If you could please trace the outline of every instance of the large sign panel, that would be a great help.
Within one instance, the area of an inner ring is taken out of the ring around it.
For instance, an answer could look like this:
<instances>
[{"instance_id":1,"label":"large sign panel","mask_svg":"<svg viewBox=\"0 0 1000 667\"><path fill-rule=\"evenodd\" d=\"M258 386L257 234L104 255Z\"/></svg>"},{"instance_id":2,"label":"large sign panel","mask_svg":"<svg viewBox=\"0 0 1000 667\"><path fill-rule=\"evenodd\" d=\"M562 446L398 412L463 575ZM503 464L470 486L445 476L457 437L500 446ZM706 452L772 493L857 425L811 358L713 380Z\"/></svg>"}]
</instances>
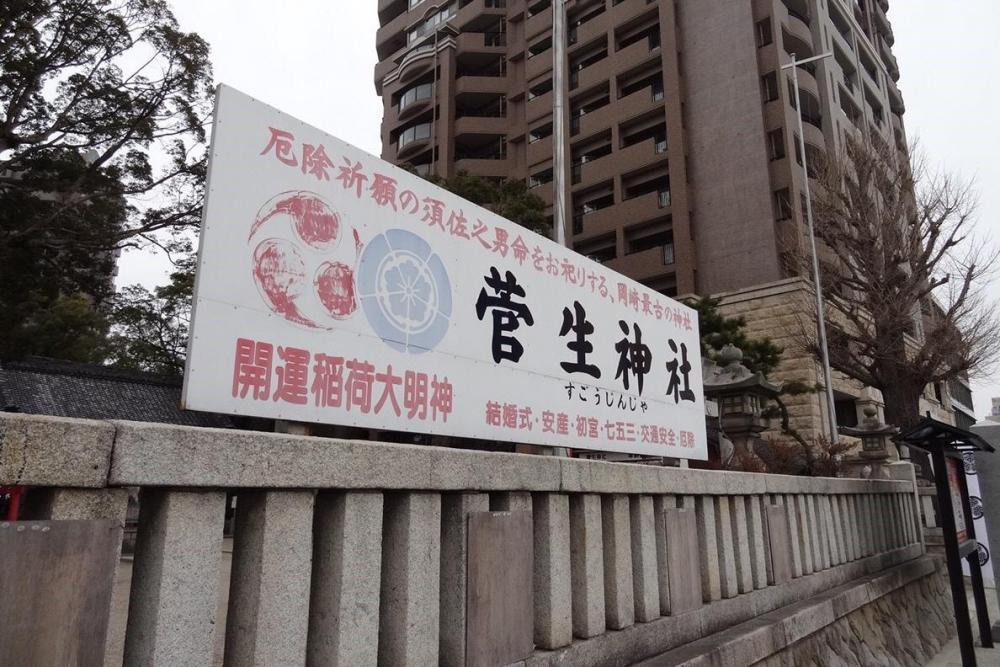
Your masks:
<instances>
[{"instance_id":1,"label":"large sign panel","mask_svg":"<svg viewBox=\"0 0 1000 667\"><path fill-rule=\"evenodd\" d=\"M697 318L691 309L494 214L234 90L219 87L184 395L185 407L207 411L598 450L701 459L707 457Z\"/></svg>"}]
</instances>

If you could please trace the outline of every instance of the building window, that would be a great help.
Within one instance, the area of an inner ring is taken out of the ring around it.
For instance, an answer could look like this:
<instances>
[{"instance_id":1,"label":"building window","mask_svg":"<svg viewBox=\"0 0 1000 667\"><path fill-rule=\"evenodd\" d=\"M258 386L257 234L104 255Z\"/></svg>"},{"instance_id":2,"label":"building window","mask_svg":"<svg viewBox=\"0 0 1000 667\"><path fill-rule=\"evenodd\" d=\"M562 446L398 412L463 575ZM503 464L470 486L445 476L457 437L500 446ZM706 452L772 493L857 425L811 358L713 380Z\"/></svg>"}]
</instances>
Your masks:
<instances>
[{"instance_id":1,"label":"building window","mask_svg":"<svg viewBox=\"0 0 1000 667\"><path fill-rule=\"evenodd\" d=\"M457 3L453 2L432 14L424 21L408 32L407 37L408 44L411 44L423 36L431 32L437 26L453 17L457 12L458 8Z\"/></svg>"},{"instance_id":2,"label":"building window","mask_svg":"<svg viewBox=\"0 0 1000 667\"><path fill-rule=\"evenodd\" d=\"M790 193L788 188L784 188L774 192L774 200L776 219L777 221L792 219L792 208L790 200Z\"/></svg>"},{"instance_id":3,"label":"building window","mask_svg":"<svg viewBox=\"0 0 1000 667\"><path fill-rule=\"evenodd\" d=\"M771 44L773 41L771 18L769 17L760 21L755 24L756 39L757 47L759 48Z\"/></svg>"},{"instance_id":4,"label":"building window","mask_svg":"<svg viewBox=\"0 0 1000 667\"><path fill-rule=\"evenodd\" d=\"M538 14L546 9L550 8L551 4L551 0L540 0L540 1L528 6L527 11L527 17L531 17Z\"/></svg>"},{"instance_id":5,"label":"building window","mask_svg":"<svg viewBox=\"0 0 1000 667\"><path fill-rule=\"evenodd\" d=\"M415 102L430 99L433 94L433 83L425 83L413 87L404 92L400 97L398 107L400 112Z\"/></svg>"},{"instance_id":6,"label":"building window","mask_svg":"<svg viewBox=\"0 0 1000 667\"><path fill-rule=\"evenodd\" d=\"M431 133L431 123L422 123L410 127L401 132L398 138L397 150L401 149L411 143L429 138Z\"/></svg>"},{"instance_id":7,"label":"building window","mask_svg":"<svg viewBox=\"0 0 1000 667\"><path fill-rule=\"evenodd\" d=\"M765 75L761 78L762 95L765 103L776 100L779 98L778 78L776 72L772 72Z\"/></svg>"},{"instance_id":8,"label":"building window","mask_svg":"<svg viewBox=\"0 0 1000 667\"><path fill-rule=\"evenodd\" d=\"M532 188L552 182L554 175L553 168L550 167L535 174L529 175L528 182L528 187Z\"/></svg>"},{"instance_id":9,"label":"building window","mask_svg":"<svg viewBox=\"0 0 1000 667\"><path fill-rule=\"evenodd\" d=\"M547 51L551 48L552 41L550 36L549 36L529 46L527 50L528 54L526 58L530 59Z\"/></svg>"},{"instance_id":10,"label":"building window","mask_svg":"<svg viewBox=\"0 0 1000 667\"><path fill-rule=\"evenodd\" d=\"M549 92L553 90L553 83L552 79L547 79L547 80L537 84L532 85L528 90L528 94L527 97L529 101Z\"/></svg>"},{"instance_id":11,"label":"building window","mask_svg":"<svg viewBox=\"0 0 1000 667\"><path fill-rule=\"evenodd\" d=\"M780 128L775 130L768 132L767 137L768 151L770 160L775 160L782 159L786 156L783 130Z\"/></svg>"},{"instance_id":12,"label":"building window","mask_svg":"<svg viewBox=\"0 0 1000 667\"><path fill-rule=\"evenodd\" d=\"M668 187L668 189L662 189L658 191L658 204L659 208L667 208L671 206L671 192Z\"/></svg>"},{"instance_id":13,"label":"building window","mask_svg":"<svg viewBox=\"0 0 1000 667\"><path fill-rule=\"evenodd\" d=\"M673 264L673 235L671 230L665 230L634 238L627 238L627 253L632 254L641 252L655 248L665 248L669 247L669 252L670 262L664 261L664 264ZM668 253L664 250L664 258L667 259Z\"/></svg>"},{"instance_id":14,"label":"building window","mask_svg":"<svg viewBox=\"0 0 1000 667\"><path fill-rule=\"evenodd\" d=\"M834 406L835 410L836 422L839 426L854 427L858 427L858 422L856 402L854 398L840 398L835 400Z\"/></svg>"},{"instance_id":15,"label":"building window","mask_svg":"<svg viewBox=\"0 0 1000 667\"><path fill-rule=\"evenodd\" d=\"M552 135L553 129L552 121L545 124L530 130L528 134L528 142L533 143Z\"/></svg>"}]
</instances>

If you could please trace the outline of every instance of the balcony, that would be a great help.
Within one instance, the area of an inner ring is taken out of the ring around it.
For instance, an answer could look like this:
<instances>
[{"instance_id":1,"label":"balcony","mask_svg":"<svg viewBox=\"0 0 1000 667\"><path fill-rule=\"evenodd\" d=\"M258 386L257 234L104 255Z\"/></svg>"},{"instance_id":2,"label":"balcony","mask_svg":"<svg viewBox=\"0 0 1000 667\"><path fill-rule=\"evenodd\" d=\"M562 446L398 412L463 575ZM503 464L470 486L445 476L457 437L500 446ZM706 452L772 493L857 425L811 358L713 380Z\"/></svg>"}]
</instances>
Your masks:
<instances>
[{"instance_id":1,"label":"balcony","mask_svg":"<svg viewBox=\"0 0 1000 667\"><path fill-rule=\"evenodd\" d=\"M569 46L568 53L570 57L576 51L583 45L588 44L607 33L607 25L605 17L602 15L586 22L574 29L571 26L568 31L567 38Z\"/></svg>"},{"instance_id":2,"label":"balcony","mask_svg":"<svg viewBox=\"0 0 1000 667\"><path fill-rule=\"evenodd\" d=\"M489 94L503 94L507 89L506 81L503 77L464 75L457 78L455 86L456 94L470 93Z\"/></svg>"},{"instance_id":3,"label":"balcony","mask_svg":"<svg viewBox=\"0 0 1000 667\"><path fill-rule=\"evenodd\" d=\"M606 57L576 71L571 71L569 75L569 90L574 91L580 89L585 90L593 87L603 82L608 81L608 72L599 66L601 63L606 62Z\"/></svg>"},{"instance_id":4,"label":"balcony","mask_svg":"<svg viewBox=\"0 0 1000 667\"><path fill-rule=\"evenodd\" d=\"M658 93L651 87L647 87L636 91L626 96L619 98L616 102L619 117L624 118L634 118L654 109L663 107L663 97L662 92Z\"/></svg>"},{"instance_id":5,"label":"balcony","mask_svg":"<svg viewBox=\"0 0 1000 667\"><path fill-rule=\"evenodd\" d=\"M384 81L389 77L402 82L410 81L431 70L435 48L433 43L404 52L399 58L383 60L376 65L374 81L377 89L380 93Z\"/></svg>"},{"instance_id":6,"label":"balcony","mask_svg":"<svg viewBox=\"0 0 1000 667\"><path fill-rule=\"evenodd\" d=\"M811 20L808 4L806 0L781 0L788 12L789 16L808 26Z\"/></svg>"},{"instance_id":7,"label":"balcony","mask_svg":"<svg viewBox=\"0 0 1000 667\"><path fill-rule=\"evenodd\" d=\"M428 106L433 98L434 91L434 87L433 83L424 83L410 88L401 95L397 106L398 116L399 119L404 119L412 116Z\"/></svg>"},{"instance_id":8,"label":"balcony","mask_svg":"<svg viewBox=\"0 0 1000 667\"><path fill-rule=\"evenodd\" d=\"M875 27L882 36L890 45L894 43L894 36L891 25L887 17L885 12L881 7L877 5L873 13Z\"/></svg>"},{"instance_id":9,"label":"balcony","mask_svg":"<svg viewBox=\"0 0 1000 667\"><path fill-rule=\"evenodd\" d=\"M620 164L628 165L628 169L632 171L638 171L645 167L667 161L667 144L665 140L658 141L652 138L648 138L620 149L616 152L617 160Z\"/></svg>"},{"instance_id":10,"label":"balcony","mask_svg":"<svg viewBox=\"0 0 1000 667\"><path fill-rule=\"evenodd\" d=\"M527 144L526 155L526 160L527 164L532 165L537 164L547 159L551 159L554 153L553 142L553 136L551 135Z\"/></svg>"},{"instance_id":11,"label":"balcony","mask_svg":"<svg viewBox=\"0 0 1000 667\"><path fill-rule=\"evenodd\" d=\"M800 96L810 96L815 100L820 100L820 88L817 80L815 76L810 70L800 66L797 70L797 76L800 88ZM787 78L790 88L789 90L790 94L789 98L794 105L794 92L791 88L791 75L789 72Z\"/></svg>"},{"instance_id":12,"label":"balcony","mask_svg":"<svg viewBox=\"0 0 1000 667\"><path fill-rule=\"evenodd\" d=\"M376 31L376 48L379 59L384 60L406 46L406 27L414 21L414 17L408 12L404 12L381 27Z\"/></svg>"},{"instance_id":13,"label":"balcony","mask_svg":"<svg viewBox=\"0 0 1000 667\"><path fill-rule=\"evenodd\" d=\"M502 17L506 16L506 0L472 0L459 9L453 20L453 24L458 27L460 31L465 32L468 25L486 14Z\"/></svg>"},{"instance_id":14,"label":"balcony","mask_svg":"<svg viewBox=\"0 0 1000 667\"><path fill-rule=\"evenodd\" d=\"M420 123L407 128L400 133L396 142L397 150L397 157L401 158L406 155L412 155L418 152L429 143L432 131L432 123Z\"/></svg>"},{"instance_id":15,"label":"balcony","mask_svg":"<svg viewBox=\"0 0 1000 667\"><path fill-rule=\"evenodd\" d=\"M814 56L813 37L809 25L790 13L787 21L783 23L782 28L783 45L786 52L792 53L796 53L798 61Z\"/></svg>"},{"instance_id":16,"label":"balcony","mask_svg":"<svg viewBox=\"0 0 1000 667\"><path fill-rule=\"evenodd\" d=\"M465 171L485 177L504 178L510 178L510 169L506 158L498 155L494 158L466 158L455 160L455 166L456 170Z\"/></svg>"},{"instance_id":17,"label":"balcony","mask_svg":"<svg viewBox=\"0 0 1000 667\"><path fill-rule=\"evenodd\" d=\"M664 215L667 211L661 205L661 195L657 192L651 192L582 216L583 231L579 233L581 238L585 238L615 230L626 220L631 224L639 223L653 220Z\"/></svg>"},{"instance_id":18,"label":"balcony","mask_svg":"<svg viewBox=\"0 0 1000 667\"><path fill-rule=\"evenodd\" d=\"M505 32L497 31L489 32L473 32L463 33L457 36L456 41L459 52L466 52L470 51L475 52L505 54L506 50L507 36Z\"/></svg>"},{"instance_id":19,"label":"balcony","mask_svg":"<svg viewBox=\"0 0 1000 667\"><path fill-rule=\"evenodd\" d=\"M900 72L897 60L886 42L882 40L879 40L879 47L881 59L893 80L897 83L900 77Z\"/></svg>"},{"instance_id":20,"label":"balcony","mask_svg":"<svg viewBox=\"0 0 1000 667\"><path fill-rule=\"evenodd\" d=\"M454 125L456 137L468 134L506 134L507 124L506 118L502 117L479 116L467 115L468 116L457 117Z\"/></svg>"},{"instance_id":21,"label":"balcony","mask_svg":"<svg viewBox=\"0 0 1000 667\"><path fill-rule=\"evenodd\" d=\"M553 109L553 95L551 91L527 101L526 114L526 119L529 124L543 117L551 117Z\"/></svg>"},{"instance_id":22,"label":"balcony","mask_svg":"<svg viewBox=\"0 0 1000 667\"><path fill-rule=\"evenodd\" d=\"M571 113L570 122L570 136L575 137L588 137L595 133L610 128L616 117L615 106L609 103L581 116L573 116Z\"/></svg>"},{"instance_id":23,"label":"balcony","mask_svg":"<svg viewBox=\"0 0 1000 667\"><path fill-rule=\"evenodd\" d=\"M618 51L613 54L614 69L618 72L623 72L630 71L638 67L642 64L654 60L659 61L661 58L659 49L652 51L649 49L647 40L643 39L624 48Z\"/></svg>"},{"instance_id":24,"label":"balcony","mask_svg":"<svg viewBox=\"0 0 1000 667\"><path fill-rule=\"evenodd\" d=\"M525 60L524 68L526 81L533 81L544 73L551 71L553 62L551 47Z\"/></svg>"},{"instance_id":25,"label":"balcony","mask_svg":"<svg viewBox=\"0 0 1000 667\"><path fill-rule=\"evenodd\" d=\"M611 7L609 11L609 24L616 25L620 25L628 20L636 17L648 10L650 5L650 0L622 0Z\"/></svg>"},{"instance_id":26,"label":"balcony","mask_svg":"<svg viewBox=\"0 0 1000 667\"><path fill-rule=\"evenodd\" d=\"M640 282L652 278L662 276L665 271L672 271L673 263L674 247L671 243L669 246L657 246L610 260L606 264L610 269L623 273ZM669 264L665 259L670 259Z\"/></svg>"},{"instance_id":27,"label":"balcony","mask_svg":"<svg viewBox=\"0 0 1000 667\"><path fill-rule=\"evenodd\" d=\"M524 34L526 39L530 41L544 33L551 28L553 18L551 6L544 10L528 18L525 22Z\"/></svg>"},{"instance_id":28,"label":"balcony","mask_svg":"<svg viewBox=\"0 0 1000 667\"><path fill-rule=\"evenodd\" d=\"M588 187L593 185L602 180L607 179L611 171L611 166L614 161L614 153L610 153L584 162L583 161L573 164L571 170L571 182L574 186L579 185L583 187Z\"/></svg>"}]
</instances>

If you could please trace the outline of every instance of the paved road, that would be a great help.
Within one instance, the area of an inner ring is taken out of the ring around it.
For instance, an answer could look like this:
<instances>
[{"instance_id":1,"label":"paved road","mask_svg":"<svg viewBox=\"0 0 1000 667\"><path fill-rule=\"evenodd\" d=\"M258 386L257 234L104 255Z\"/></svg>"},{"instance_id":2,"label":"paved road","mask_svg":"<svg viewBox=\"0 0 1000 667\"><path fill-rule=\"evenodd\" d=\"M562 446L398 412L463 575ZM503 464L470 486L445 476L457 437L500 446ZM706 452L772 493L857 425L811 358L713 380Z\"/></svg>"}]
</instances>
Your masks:
<instances>
[{"instance_id":1,"label":"paved road","mask_svg":"<svg viewBox=\"0 0 1000 667\"><path fill-rule=\"evenodd\" d=\"M978 626L975 613L975 605L972 594L971 589L967 587L967 594L973 630L977 642L976 655L978 667L1000 667L1000 643L997 648L989 649L978 647ZM961 656L957 639L953 639L926 667L962 667ZM1000 607L995 590L986 588L988 606L991 623L996 624L1000 619Z\"/></svg>"}]
</instances>

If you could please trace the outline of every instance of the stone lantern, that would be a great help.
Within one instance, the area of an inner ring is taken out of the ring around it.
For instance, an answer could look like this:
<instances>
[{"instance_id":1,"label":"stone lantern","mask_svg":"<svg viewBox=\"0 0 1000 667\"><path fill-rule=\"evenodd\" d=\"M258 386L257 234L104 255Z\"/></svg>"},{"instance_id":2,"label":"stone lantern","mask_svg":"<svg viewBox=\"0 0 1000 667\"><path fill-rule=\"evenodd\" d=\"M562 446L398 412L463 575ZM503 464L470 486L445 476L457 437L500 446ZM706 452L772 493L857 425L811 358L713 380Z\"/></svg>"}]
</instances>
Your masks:
<instances>
[{"instance_id":1,"label":"stone lantern","mask_svg":"<svg viewBox=\"0 0 1000 667\"><path fill-rule=\"evenodd\" d=\"M754 373L742 364L743 356L741 349L728 344L720 352L716 362L707 361L704 365L704 390L706 397L717 404L720 434L733 443L734 449L746 456L756 457L752 445L760 433L770 428L770 420L765 414L769 400L777 396L780 390L778 386L767 381L761 373ZM723 464L730 457L723 455Z\"/></svg>"},{"instance_id":2,"label":"stone lantern","mask_svg":"<svg viewBox=\"0 0 1000 667\"><path fill-rule=\"evenodd\" d=\"M892 437L898 433L898 428L881 423L877 416L877 410L873 405L868 405L863 408L865 419L856 427L841 427L840 432L844 435L860 439L862 446L858 457L867 461L887 461L892 462L899 461L899 454L895 445L892 441Z\"/></svg>"}]
</instances>

